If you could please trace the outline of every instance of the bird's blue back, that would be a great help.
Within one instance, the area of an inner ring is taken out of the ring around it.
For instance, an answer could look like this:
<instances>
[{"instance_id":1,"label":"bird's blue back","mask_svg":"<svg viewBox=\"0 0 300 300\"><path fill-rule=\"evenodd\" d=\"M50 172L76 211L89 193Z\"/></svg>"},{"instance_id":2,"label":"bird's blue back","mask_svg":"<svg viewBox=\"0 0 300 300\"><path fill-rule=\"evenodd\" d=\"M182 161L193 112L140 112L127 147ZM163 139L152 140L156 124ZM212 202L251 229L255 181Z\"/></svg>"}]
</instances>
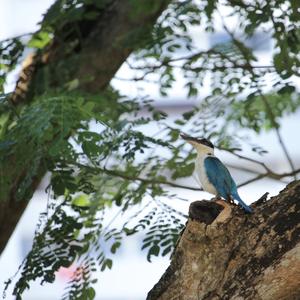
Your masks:
<instances>
[{"instance_id":1,"label":"bird's blue back","mask_svg":"<svg viewBox=\"0 0 300 300\"><path fill-rule=\"evenodd\" d=\"M224 199L229 200L231 196L232 198L236 199L246 212L251 213L252 209L247 205L243 201L240 197L237 191L237 187L228 170L218 158L214 157L206 157L204 161L204 165L207 176L212 185L214 186L217 191Z\"/></svg>"},{"instance_id":2,"label":"bird's blue back","mask_svg":"<svg viewBox=\"0 0 300 300\"><path fill-rule=\"evenodd\" d=\"M204 165L208 179L214 186L219 194L225 199L229 199L231 195L234 196L237 192L237 187L228 170L224 165L218 158L214 157L207 157L204 161Z\"/></svg>"}]
</instances>

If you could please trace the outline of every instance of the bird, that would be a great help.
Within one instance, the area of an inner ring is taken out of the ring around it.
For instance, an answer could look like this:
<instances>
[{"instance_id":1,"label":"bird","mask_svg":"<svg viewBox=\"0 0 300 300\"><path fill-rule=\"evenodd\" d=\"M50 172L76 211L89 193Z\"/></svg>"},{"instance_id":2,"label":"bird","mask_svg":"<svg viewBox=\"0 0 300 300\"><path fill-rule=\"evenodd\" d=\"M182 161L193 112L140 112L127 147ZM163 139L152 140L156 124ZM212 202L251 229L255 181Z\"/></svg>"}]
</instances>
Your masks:
<instances>
[{"instance_id":1,"label":"bird","mask_svg":"<svg viewBox=\"0 0 300 300\"><path fill-rule=\"evenodd\" d=\"M252 208L247 205L240 197L237 190L237 186L230 173L226 167L214 154L214 145L208 139L202 138L197 138L191 137L181 132L181 137L195 148L197 152L197 157L195 163L195 171L199 179L204 191L208 192L216 196L216 199L220 199L221 197L229 202L233 202L233 200L236 200L246 213L251 213L253 212Z\"/></svg>"}]
</instances>

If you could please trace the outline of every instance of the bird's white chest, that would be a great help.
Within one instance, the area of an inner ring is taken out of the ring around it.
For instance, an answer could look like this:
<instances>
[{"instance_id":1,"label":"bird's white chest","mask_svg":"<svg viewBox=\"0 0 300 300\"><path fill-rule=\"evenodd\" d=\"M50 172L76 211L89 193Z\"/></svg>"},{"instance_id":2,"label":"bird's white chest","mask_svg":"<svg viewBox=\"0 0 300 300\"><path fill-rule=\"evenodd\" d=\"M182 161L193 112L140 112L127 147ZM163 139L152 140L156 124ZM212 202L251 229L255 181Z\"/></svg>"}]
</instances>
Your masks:
<instances>
[{"instance_id":1,"label":"bird's white chest","mask_svg":"<svg viewBox=\"0 0 300 300\"><path fill-rule=\"evenodd\" d=\"M208 192L212 194L217 195L217 192L215 188L210 182L207 176L204 165L204 159L208 156L199 156L199 154L195 162L195 170L196 176L197 176L204 191Z\"/></svg>"}]
</instances>

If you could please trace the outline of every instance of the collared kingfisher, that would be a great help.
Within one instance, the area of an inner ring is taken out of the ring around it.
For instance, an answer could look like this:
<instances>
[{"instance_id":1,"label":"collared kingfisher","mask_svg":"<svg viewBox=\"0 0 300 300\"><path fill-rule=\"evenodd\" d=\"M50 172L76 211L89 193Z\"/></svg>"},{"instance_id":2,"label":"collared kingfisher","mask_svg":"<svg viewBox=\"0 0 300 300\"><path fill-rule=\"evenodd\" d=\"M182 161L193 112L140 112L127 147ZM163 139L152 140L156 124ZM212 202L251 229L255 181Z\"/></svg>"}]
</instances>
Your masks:
<instances>
[{"instance_id":1,"label":"collared kingfisher","mask_svg":"<svg viewBox=\"0 0 300 300\"><path fill-rule=\"evenodd\" d=\"M217 199L221 197L230 202L233 202L233 199L237 200L240 205L245 211L247 213L252 213L252 209L247 205L243 201L240 197L238 193L236 184L228 170L222 162L218 158L214 156L214 145L208 140L204 138L200 139L195 138L182 134L180 136L189 143L196 149L197 153L197 157L195 163L195 170L197 175L204 190L205 191L210 193L216 195Z\"/></svg>"}]
</instances>

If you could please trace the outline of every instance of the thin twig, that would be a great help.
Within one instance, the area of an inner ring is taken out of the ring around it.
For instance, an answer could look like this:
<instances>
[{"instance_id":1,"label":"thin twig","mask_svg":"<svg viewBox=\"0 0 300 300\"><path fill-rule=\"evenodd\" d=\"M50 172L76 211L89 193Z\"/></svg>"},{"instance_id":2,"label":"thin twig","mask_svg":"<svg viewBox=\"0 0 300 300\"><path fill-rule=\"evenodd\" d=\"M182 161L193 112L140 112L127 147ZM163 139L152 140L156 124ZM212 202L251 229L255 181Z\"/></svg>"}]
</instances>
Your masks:
<instances>
[{"instance_id":1,"label":"thin twig","mask_svg":"<svg viewBox=\"0 0 300 300\"><path fill-rule=\"evenodd\" d=\"M148 179L136 176L127 175L125 172L121 171L113 170L105 168L95 167L85 165L78 163L76 165L81 168L83 168L87 169L92 172L98 174L101 172L105 173L112 176L122 178L126 180L134 181L138 181L149 185L158 184L172 186L172 187L185 189L197 191L203 191L203 189L174 183L166 180L162 180Z\"/></svg>"},{"instance_id":2,"label":"thin twig","mask_svg":"<svg viewBox=\"0 0 300 300\"><path fill-rule=\"evenodd\" d=\"M272 173L271 174L267 172L263 174L259 174L255 177L242 183L237 186L240 187L241 187L246 185L250 183L252 183L263 178L270 178L276 180L280 180L281 178L288 177L292 176L293 177L298 173L300 172L300 168L288 173L284 173L280 174Z\"/></svg>"},{"instance_id":3,"label":"thin twig","mask_svg":"<svg viewBox=\"0 0 300 300\"><path fill-rule=\"evenodd\" d=\"M155 184L171 186L172 187L195 191L203 191L202 188L193 187L174 183L166 180L162 180L148 179L136 176L127 175L125 172L103 168L84 165L77 162L78 167L87 169L92 172L98 174L101 172L105 173L108 175L125 179L125 180L136 181L142 182L148 185L152 185ZM288 173L284 173L280 174L272 172L267 172L259 174L255 177L242 183L237 186L239 187L244 186L250 183L254 182L263 178L270 178L276 180L280 180L281 178L293 176L300 172L300 168Z\"/></svg>"},{"instance_id":4,"label":"thin twig","mask_svg":"<svg viewBox=\"0 0 300 300\"><path fill-rule=\"evenodd\" d=\"M226 163L226 166L230 168L245 172L255 174L260 174L262 173L257 170L255 170L242 166L229 163Z\"/></svg>"},{"instance_id":5,"label":"thin twig","mask_svg":"<svg viewBox=\"0 0 300 300\"><path fill-rule=\"evenodd\" d=\"M0 40L0 44L1 43L12 40L13 39L20 39L20 38L33 35L33 34L37 32L27 32L29 33L25 33L11 37L6 38L2 40Z\"/></svg>"},{"instance_id":6,"label":"thin twig","mask_svg":"<svg viewBox=\"0 0 300 300\"><path fill-rule=\"evenodd\" d=\"M274 173L265 165L265 163L255 159L248 157L242 155L224 148L219 148L219 149L227 152L241 159L246 160L253 163L257 164L261 166L268 172Z\"/></svg>"},{"instance_id":7,"label":"thin twig","mask_svg":"<svg viewBox=\"0 0 300 300\"><path fill-rule=\"evenodd\" d=\"M275 117L271 108L266 97L262 93L259 89L259 91L260 95L268 111L272 124L272 125L275 129L276 134L279 144L280 144L283 151L289 164L292 171L295 171L295 167L293 163L289 153L285 144L283 141L281 134L277 125L275 121ZM297 179L296 174L294 177L295 181Z\"/></svg>"},{"instance_id":8,"label":"thin twig","mask_svg":"<svg viewBox=\"0 0 300 300\"><path fill-rule=\"evenodd\" d=\"M237 187L241 187L254 182L263 178L267 176L267 174L258 174L257 176L242 183L237 185Z\"/></svg>"}]
</instances>

